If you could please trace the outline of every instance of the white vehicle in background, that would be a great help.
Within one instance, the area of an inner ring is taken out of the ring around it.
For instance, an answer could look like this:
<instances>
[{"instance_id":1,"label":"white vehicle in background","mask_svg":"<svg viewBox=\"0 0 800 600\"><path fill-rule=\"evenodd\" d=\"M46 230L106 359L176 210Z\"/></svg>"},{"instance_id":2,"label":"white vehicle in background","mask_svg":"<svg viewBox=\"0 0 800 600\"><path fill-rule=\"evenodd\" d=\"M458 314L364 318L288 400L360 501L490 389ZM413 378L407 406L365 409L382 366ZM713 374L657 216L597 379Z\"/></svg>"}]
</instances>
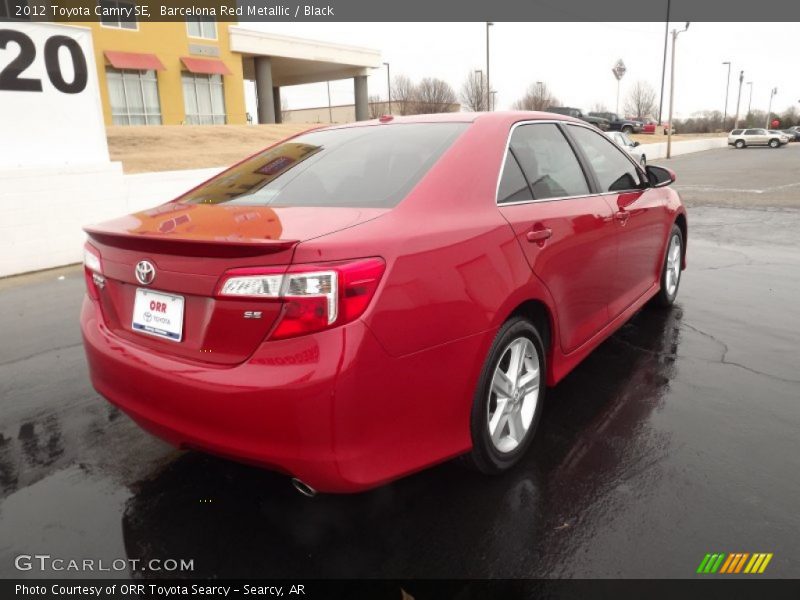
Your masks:
<instances>
[{"instance_id":1,"label":"white vehicle in background","mask_svg":"<svg viewBox=\"0 0 800 600\"><path fill-rule=\"evenodd\" d=\"M639 142L631 140L629 136L626 133L618 131L609 131L605 133L608 137L622 148L644 168L646 165L646 155Z\"/></svg>"},{"instance_id":2,"label":"white vehicle in background","mask_svg":"<svg viewBox=\"0 0 800 600\"><path fill-rule=\"evenodd\" d=\"M787 135L781 132L758 128L752 128L750 129L736 129L730 132L728 136L728 145L741 149L750 146L768 146L772 148L777 148L788 143L789 139Z\"/></svg>"}]
</instances>

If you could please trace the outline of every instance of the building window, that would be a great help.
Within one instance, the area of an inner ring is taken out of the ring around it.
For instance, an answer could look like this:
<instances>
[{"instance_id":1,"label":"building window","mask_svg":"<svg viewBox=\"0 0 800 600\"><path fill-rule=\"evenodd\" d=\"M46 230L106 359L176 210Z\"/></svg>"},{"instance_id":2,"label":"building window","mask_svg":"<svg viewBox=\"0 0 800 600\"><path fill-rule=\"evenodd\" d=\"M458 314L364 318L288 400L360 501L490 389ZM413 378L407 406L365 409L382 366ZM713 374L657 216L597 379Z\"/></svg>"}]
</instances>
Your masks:
<instances>
[{"instance_id":1,"label":"building window","mask_svg":"<svg viewBox=\"0 0 800 600\"><path fill-rule=\"evenodd\" d=\"M187 19L187 25L188 35L191 37L212 40L217 40L217 32L216 23L213 17L201 17L197 19Z\"/></svg>"},{"instance_id":2,"label":"building window","mask_svg":"<svg viewBox=\"0 0 800 600\"><path fill-rule=\"evenodd\" d=\"M107 68L106 73L112 116L113 125L160 125L162 121L156 74L154 70L142 71Z\"/></svg>"},{"instance_id":3,"label":"building window","mask_svg":"<svg viewBox=\"0 0 800 600\"><path fill-rule=\"evenodd\" d=\"M27 20L31 20L30 14L30 10L26 11L24 10L28 8L28 4L27 0L0 0L0 18L4 19Z\"/></svg>"},{"instance_id":4,"label":"building window","mask_svg":"<svg viewBox=\"0 0 800 600\"><path fill-rule=\"evenodd\" d=\"M99 5L102 11L100 21L103 26L123 29L136 30L138 29L135 13L136 4L134 2L115 0L100 0Z\"/></svg>"},{"instance_id":5,"label":"building window","mask_svg":"<svg viewBox=\"0 0 800 600\"><path fill-rule=\"evenodd\" d=\"M222 75L214 74L196 74L184 72L182 76L186 118L186 123L196 125L226 124L226 117Z\"/></svg>"}]
</instances>

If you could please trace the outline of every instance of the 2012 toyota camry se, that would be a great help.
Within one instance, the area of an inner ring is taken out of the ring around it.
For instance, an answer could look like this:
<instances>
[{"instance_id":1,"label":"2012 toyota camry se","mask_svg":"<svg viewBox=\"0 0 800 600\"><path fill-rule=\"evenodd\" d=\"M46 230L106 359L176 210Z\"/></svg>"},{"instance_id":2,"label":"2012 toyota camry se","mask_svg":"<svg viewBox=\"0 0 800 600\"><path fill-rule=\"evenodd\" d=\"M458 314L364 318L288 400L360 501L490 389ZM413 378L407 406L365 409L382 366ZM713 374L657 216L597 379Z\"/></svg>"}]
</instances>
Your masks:
<instances>
[{"instance_id":1,"label":"2012 toyota camry se","mask_svg":"<svg viewBox=\"0 0 800 600\"><path fill-rule=\"evenodd\" d=\"M178 446L207 452L288 473L303 491L351 492L369 488L459 455L483 473L498 473L516 464L532 441L546 392L646 303L668 306L675 301L685 260L688 221L669 170L653 166L643 169L597 129L577 119L545 113L508 112L391 118L306 132L255 154L178 198L155 208L86 228L85 265L87 292L80 319L93 386L144 428Z\"/></svg>"}]
</instances>

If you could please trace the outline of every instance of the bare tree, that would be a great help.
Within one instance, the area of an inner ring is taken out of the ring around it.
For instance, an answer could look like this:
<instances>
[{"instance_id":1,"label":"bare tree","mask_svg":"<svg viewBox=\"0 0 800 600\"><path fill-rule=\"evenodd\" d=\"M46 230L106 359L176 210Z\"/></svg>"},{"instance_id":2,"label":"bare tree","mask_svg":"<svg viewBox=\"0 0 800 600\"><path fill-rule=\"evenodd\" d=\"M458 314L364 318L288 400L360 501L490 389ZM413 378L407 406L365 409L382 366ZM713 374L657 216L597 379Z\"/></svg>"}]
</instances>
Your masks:
<instances>
[{"instance_id":1,"label":"bare tree","mask_svg":"<svg viewBox=\"0 0 800 600\"><path fill-rule=\"evenodd\" d=\"M414 114L415 110L416 87L412 81L405 75L401 74L395 77L392 86L392 105L396 107L400 115L405 115Z\"/></svg>"},{"instance_id":2,"label":"bare tree","mask_svg":"<svg viewBox=\"0 0 800 600\"><path fill-rule=\"evenodd\" d=\"M610 112L606 105L604 103L600 102L595 102L590 109L591 112L595 112L599 113Z\"/></svg>"},{"instance_id":3,"label":"bare tree","mask_svg":"<svg viewBox=\"0 0 800 600\"><path fill-rule=\"evenodd\" d=\"M646 82L640 80L636 82L628 94L624 106L626 113L639 119L645 118L653 115L657 112L656 94L655 90Z\"/></svg>"},{"instance_id":4,"label":"bare tree","mask_svg":"<svg viewBox=\"0 0 800 600\"><path fill-rule=\"evenodd\" d=\"M537 82L529 86L524 96L515 102L513 106L516 110L544 110L551 106L557 106L560 102L552 93L544 82Z\"/></svg>"},{"instance_id":5,"label":"bare tree","mask_svg":"<svg viewBox=\"0 0 800 600\"><path fill-rule=\"evenodd\" d=\"M486 92L482 74L478 72L471 71L463 83L460 94L460 99L464 107L470 111L478 112L486 110Z\"/></svg>"},{"instance_id":6,"label":"bare tree","mask_svg":"<svg viewBox=\"0 0 800 600\"><path fill-rule=\"evenodd\" d=\"M453 106L457 101L455 92L452 88L446 81L436 78L425 78L416 86L415 105L415 112L418 114L423 114L447 112L451 112Z\"/></svg>"},{"instance_id":7,"label":"bare tree","mask_svg":"<svg viewBox=\"0 0 800 600\"><path fill-rule=\"evenodd\" d=\"M377 95L371 95L368 99L369 109L370 113L370 117L374 119L379 117L388 113L388 105L386 101L382 101L381 97Z\"/></svg>"}]
</instances>

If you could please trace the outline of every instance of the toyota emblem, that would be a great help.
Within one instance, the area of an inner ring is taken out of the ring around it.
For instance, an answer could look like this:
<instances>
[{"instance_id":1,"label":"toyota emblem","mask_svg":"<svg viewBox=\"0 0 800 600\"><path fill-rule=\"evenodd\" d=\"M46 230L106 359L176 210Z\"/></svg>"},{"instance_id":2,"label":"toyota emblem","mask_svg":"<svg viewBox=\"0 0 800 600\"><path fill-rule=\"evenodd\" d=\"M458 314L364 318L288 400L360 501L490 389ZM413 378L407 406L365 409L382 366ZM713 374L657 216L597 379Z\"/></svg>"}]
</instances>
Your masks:
<instances>
[{"instance_id":1,"label":"toyota emblem","mask_svg":"<svg viewBox=\"0 0 800 600\"><path fill-rule=\"evenodd\" d=\"M155 279L155 268L153 264L146 260L142 260L135 266L135 276L138 282L143 285L149 285Z\"/></svg>"}]
</instances>

